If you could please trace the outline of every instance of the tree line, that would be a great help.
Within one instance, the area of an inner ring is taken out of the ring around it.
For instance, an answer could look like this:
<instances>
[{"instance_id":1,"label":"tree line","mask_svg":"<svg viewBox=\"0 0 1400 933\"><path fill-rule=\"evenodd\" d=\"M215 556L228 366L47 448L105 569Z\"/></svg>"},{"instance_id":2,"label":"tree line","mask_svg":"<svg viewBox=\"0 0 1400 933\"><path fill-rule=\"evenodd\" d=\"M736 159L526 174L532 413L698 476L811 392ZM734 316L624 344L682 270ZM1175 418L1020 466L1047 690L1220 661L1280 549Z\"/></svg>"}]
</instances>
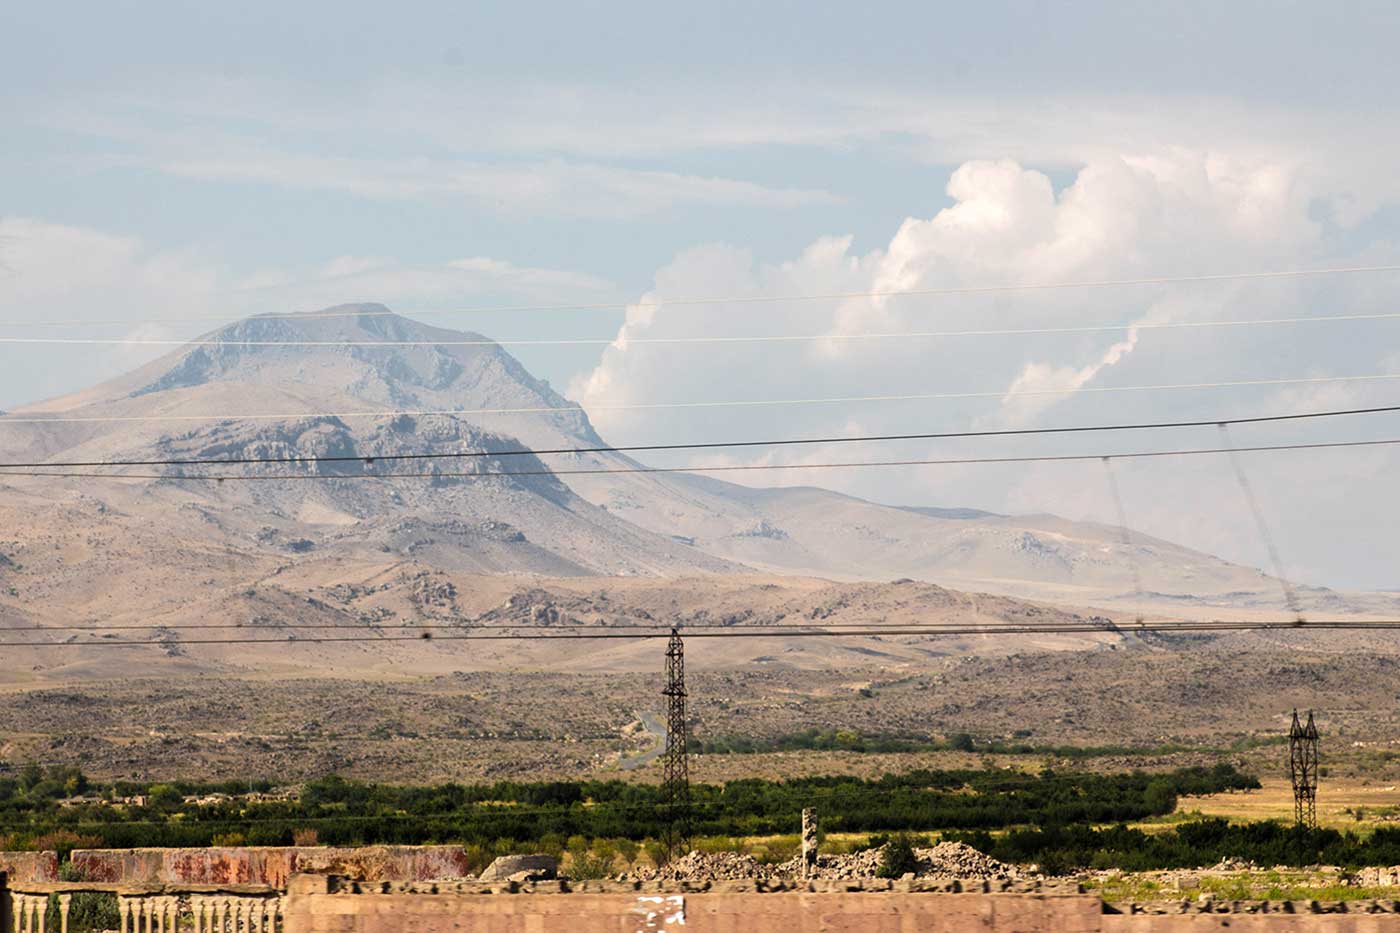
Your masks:
<instances>
[{"instance_id":1,"label":"tree line","mask_svg":"<svg viewBox=\"0 0 1400 933\"><path fill-rule=\"evenodd\" d=\"M444 842L486 844L502 839L526 841L551 836L643 840L662 836L668 825L664 794L660 786L607 780L409 786L359 782L332 775L304 784L293 800L259 800L234 797L187 801L191 795L247 791L246 782L125 784L96 788L79 772L69 769L33 772L0 782L0 837L8 847L23 847L61 831L87 845L120 848L146 846L207 846L234 836L248 845L287 845L310 830L321 844L418 843ZM694 832L702 836L760 836L794 832L804 807L816 807L828 832L889 832L938 829L973 830L1131 821L1172 812L1178 796L1258 787L1257 780L1225 764L1152 775L1141 772L1102 774L1047 770L1034 774L999 769L919 770L872 779L844 776L798 778L784 781L748 779L692 786ZM55 786L85 792L64 798Z\"/></svg>"}]
</instances>

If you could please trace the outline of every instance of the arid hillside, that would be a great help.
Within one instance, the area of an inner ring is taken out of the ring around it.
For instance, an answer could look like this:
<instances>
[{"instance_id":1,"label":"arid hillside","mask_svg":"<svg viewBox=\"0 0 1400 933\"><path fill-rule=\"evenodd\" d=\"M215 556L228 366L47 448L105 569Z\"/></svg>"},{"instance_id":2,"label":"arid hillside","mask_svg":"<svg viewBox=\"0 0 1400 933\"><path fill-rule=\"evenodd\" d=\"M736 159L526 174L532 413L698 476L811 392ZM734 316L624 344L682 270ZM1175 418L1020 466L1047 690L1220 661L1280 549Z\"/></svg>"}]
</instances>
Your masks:
<instances>
[{"instance_id":1,"label":"arid hillside","mask_svg":"<svg viewBox=\"0 0 1400 933\"><path fill-rule=\"evenodd\" d=\"M1258 571L1135 533L1126 546L1117 529L1049 516L1005 516L954 508L893 508L810 487L752 488L697 475L614 472L638 465L620 452L548 453L605 446L583 411L534 378L509 354L479 335L429 327L366 304L311 314L252 318L219 330L118 380L7 413L0 421L0 459L44 464L44 472L108 473L61 463L300 457L294 464L216 466L133 465L103 476L0 477L0 610L11 624L175 622L218 612L275 624L352 611L339 603L306 604L303 592L320 587L388 587L405 578L425 592L392 606L354 605L355 618L427 619L437 574L674 578L752 573L875 582L906 578L963 589L1134 612L1198 615L1278 610L1277 583ZM1306 608L1329 612L1395 612L1395 600L1304 589ZM423 461L381 459L430 450L460 452L461 459ZM175 479L215 473L253 474L256 482Z\"/></svg>"}]
</instances>

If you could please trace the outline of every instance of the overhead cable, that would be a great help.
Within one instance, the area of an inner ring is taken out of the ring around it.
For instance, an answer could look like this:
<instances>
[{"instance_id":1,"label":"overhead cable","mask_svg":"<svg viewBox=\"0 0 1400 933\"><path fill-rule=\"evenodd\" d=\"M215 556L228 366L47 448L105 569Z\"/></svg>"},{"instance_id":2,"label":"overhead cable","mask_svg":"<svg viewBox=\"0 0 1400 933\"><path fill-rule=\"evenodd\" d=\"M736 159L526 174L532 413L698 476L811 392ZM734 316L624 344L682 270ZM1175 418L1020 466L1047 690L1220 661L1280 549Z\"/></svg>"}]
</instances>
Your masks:
<instances>
[{"instance_id":1,"label":"overhead cable","mask_svg":"<svg viewBox=\"0 0 1400 933\"><path fill-rule=\"evenodd\" d=\"M457 417L514 414L576 415L588 412L805 406L833 404L880 403L916 401L993 399L1012 401L1018 398L1078 394L1092 394L1329 384L1400 380L1400 372L1361 375L1305 377L1121 386L1097 386L1032 390L928 393L772 399L591 404L586 407L527 406L471 409L396 409L252 413L41 416L25 413L0 415L0 425L74 423L171 423L257 421L276 421L303 418L330 418L343 419L446 416Z\"/></svg>"},{"instance_id":2,"label":"overhead cable","mask_svg":"<svg viewBox=\"0 0 1400 933\"><path fill-rule=\"evenodd\" d=\"M496 634L396 635L373 638L362 635L267 638L212 638L136 640L108 639L87 642L3 641L0 647L55 648L116 648L215 645L275 644L281 646L344 643L424 642L439 641L575 641L668 639L670 629L641 631L554 632L544 631L537 634ZM932 629L927 626L912 625L901 628L875 628L860 626L799 631L689 631L680 625L675 627L688 639L858 637L1081 634L1112 633L1103 623L1086 621L1071 623L1029 623L991 626L977 625ZM1255 621L1210 620L1133 625L1120 632L1175 634L1302 630L1400 631L1400 620Z\"/></svg>"},{"instance_id":3,"label":"overhead cable","mask_svg":"<svg viewBox=\"0 0 1400 933\"><path fill-rule=\"evenodd\" d=\"M471 450L349 455L310 455L263 457L132 459L63 461L0 462L0 469L223 465L263 465L270 464L405 461L606 453L662 452L704 449L770 447L1044 435L1173 429L1271 423L1400 412L1400 406L1375 407L1290 413L1279 415L1097 425L845 436L635 445L552 448L515 448L497 451Z\"/></svg>"},{"instance_id":4,"label":"overhead cable","mask_svg":"<svg viewBox=\"0 0 1400 933\"><path fill-rule=\"evenodd\" d=\"M405 312L417 316L463 314L542 312L617 311L730 304L741 305L965 295L1168 285L1236 281L1303 278L1342 275L1383 273L1400 271L1400 265L1369 265L1131 278L905 289L892 289L783 295L743 295L642 299L638 301L525 305L505 305L448 309L422 309ZM31 326L90 326L100 324L173 324L204 321L241 320L245 315L187 315L179 318L117 319L73 319L7 323ZM298 320L397 316L398 312L387 310L326 310L256 315L261 320L293 319Z\"/></svg>"},{"instance_id":5,"label":"overhead cable","mask_svg":"<svg viewBox=\"0 0 1400 933\"><path fill-rule=\"evenodd\" d=\"M180 481L189 482L386 480L407 479L439 480L448 478L481 479L539 476L634 474L707 473L885 467L1069 462L1091 460L1156 458L1222 454L1376 447L1400 444L1400 438L1361 441L1327 442L1129 452L1062 455L857 461L780 464L692 465L672 467L634 467L488 471L368 472L340 474L308 473L246 474L119 473L48 470L0 470L0 477L91 478Z\"/></svg>"},{"instance_id":6,"label":"overhead cable","mask_svg":"<svg viewBox=\"0 0 1400 933\"><path fill-rule=\"evenodd\" d=\"M814 334L636 336L592 338L488 338L401 340L271 340L224 337L198 338L101 337L19 337L0 334L0 345L56 345L270 348L384 348L548 346L664 345L842 342L868 340L946 339L975 337L1084 334L1130 331L1225 328L1387 320L1400 319L1400 312L1278 318L1202 321L1146 322L1056 327L887 332L858 332Z\"/></svg>"}]
</instances>

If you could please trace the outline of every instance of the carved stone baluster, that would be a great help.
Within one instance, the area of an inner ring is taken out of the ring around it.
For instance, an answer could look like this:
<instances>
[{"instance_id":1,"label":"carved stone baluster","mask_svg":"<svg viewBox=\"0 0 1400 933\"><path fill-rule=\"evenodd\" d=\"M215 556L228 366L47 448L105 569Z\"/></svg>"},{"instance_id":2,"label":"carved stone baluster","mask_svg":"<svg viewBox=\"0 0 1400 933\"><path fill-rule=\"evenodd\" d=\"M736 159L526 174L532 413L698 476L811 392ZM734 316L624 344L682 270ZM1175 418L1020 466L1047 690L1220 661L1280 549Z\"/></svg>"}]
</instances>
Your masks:
<instances>
[{"instance_id":1,"label":"carved stone baluster","mask_svg":"<svg viewBox=\"0 0 1400 933\"><path fill-rule=\"evenodd\" d=\"M58 899L60 911L60 933L68 933L69 929L69 918L72 895L66 893L58 895Z\"/></svg>"}]
</instances>

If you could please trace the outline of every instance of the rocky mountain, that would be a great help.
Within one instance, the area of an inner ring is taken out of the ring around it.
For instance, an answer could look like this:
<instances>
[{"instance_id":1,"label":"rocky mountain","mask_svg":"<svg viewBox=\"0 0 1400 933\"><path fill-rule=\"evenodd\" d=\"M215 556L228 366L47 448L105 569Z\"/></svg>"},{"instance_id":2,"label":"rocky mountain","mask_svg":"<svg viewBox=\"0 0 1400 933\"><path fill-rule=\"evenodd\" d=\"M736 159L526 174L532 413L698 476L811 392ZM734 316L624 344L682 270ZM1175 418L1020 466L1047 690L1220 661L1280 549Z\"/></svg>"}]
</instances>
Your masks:
<instances>
[{"instance_id":1,"label":"rocky mountain","mask_svg":"<svg viewBox=\"0 0 1400 933\"><path fill-rule=\"evenodd\" d=\"M121 479L0 478L0 610L11 623L180 623L222 613L260 625L307 618L422 618L451 610L452 580L507 575L681 579L757 574L874 582L902 578L1080 606L1132 603L1134 567L1157 608L1179 613L1197 606L1276 609L1276 582L1253 570L1140 534L1125 547L1116 529L1049 516L1006 516L955 508L894 508L815 488L754 488L689 474L596 473L554 476L550 470L608 470L637 464L618 453L534 454L520 452L604 445L584 411L529 374L509 353L482 337L407 320L377 305L352 305L304 315L254 317L223 328L127 375L81 392L13 410L0 418L0 459L7 461L237 459L292 455L311 458L295 464L237 467L133 467ZM473 453L459 460L346 463L325 458L386 456L432 449ZM171 474L246 470L260 477L257 482L176 481ZM342 606L314 594L337 586L360 595ZM1320 589L1309 597L1338 611L1357 607ZM416 474L413 478L350 478L359 472Z\"/></svg>"}]
</instances>

